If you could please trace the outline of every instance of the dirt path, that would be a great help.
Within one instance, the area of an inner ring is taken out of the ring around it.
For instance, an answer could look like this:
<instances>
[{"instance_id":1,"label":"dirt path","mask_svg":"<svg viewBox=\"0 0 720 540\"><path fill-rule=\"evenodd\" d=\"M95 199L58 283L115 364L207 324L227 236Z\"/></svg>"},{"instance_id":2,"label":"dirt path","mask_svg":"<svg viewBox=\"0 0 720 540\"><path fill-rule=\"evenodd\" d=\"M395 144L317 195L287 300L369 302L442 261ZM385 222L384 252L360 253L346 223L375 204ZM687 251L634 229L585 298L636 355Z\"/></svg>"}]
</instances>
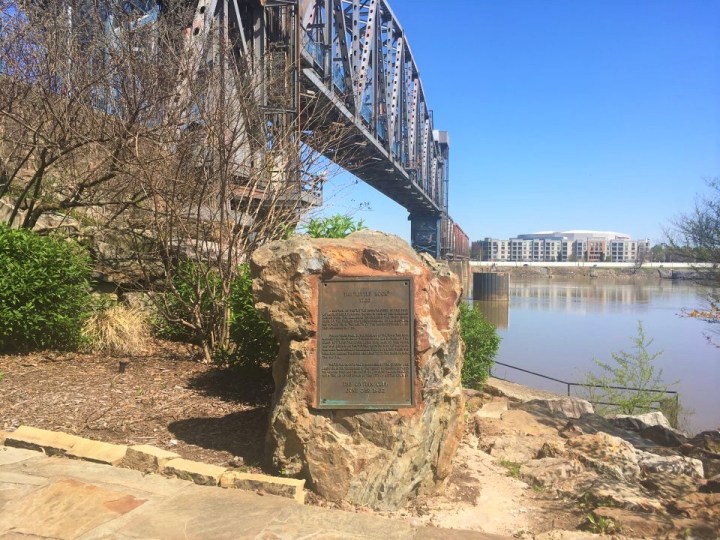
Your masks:
<instances>
[{"instance_id":1,"label":"dirt path","mask_svg":"<svg viewBox=\"0 0 720 540\"><path fill-rule=\"evenodd\" d=\"M401 517L416 523L447 528L464 529L522 538L532 538L535 534L558 529L575 529L583 519L574 504L554 497L550 494L534 489L513 476L513 471L479 448L478 438L471 433L467 433L457 453L454 470L444 494L422 500L412 507L396 512L384 514L390 517Z\"/></svg>"},{"instance_id":2,"label":"dirt path","mask_svg":"<svg viewBox=\"0 0 720 540\"><path fill-rule=\"evenodd\" d=\"M446 494L427 501L428 515L428 523L442 527L478 530L491 533L511 535L530 529L539 508L532 492L526 484L510 476L507 468L500 465L490 456L477 448L478 439L472 435L468 435L458 452L455 469Z\"/></svg>"}]
</instances>

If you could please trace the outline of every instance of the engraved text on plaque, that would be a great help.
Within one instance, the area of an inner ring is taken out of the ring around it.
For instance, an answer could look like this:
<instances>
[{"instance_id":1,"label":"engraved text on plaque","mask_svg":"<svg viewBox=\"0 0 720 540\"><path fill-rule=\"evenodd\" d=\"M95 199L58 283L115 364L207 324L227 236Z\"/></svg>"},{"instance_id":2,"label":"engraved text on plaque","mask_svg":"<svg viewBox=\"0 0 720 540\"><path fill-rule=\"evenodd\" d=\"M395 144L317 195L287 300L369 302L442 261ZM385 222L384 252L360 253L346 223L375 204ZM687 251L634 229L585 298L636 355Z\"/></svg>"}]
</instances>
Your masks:
<instances>
[{"instance_id":1,"label":"engraved text on plaque","mask_svg":"<svg viewBox=\"0 0 720 540\"><path fill-rule=\"evenodd\" d=\"M412 406L414 395L414 352L412 278L351 278L321 281L319 297L318 359L318 396L317 403L319 408L352 408L389 409Z\"/></svg>"}]
</instances>

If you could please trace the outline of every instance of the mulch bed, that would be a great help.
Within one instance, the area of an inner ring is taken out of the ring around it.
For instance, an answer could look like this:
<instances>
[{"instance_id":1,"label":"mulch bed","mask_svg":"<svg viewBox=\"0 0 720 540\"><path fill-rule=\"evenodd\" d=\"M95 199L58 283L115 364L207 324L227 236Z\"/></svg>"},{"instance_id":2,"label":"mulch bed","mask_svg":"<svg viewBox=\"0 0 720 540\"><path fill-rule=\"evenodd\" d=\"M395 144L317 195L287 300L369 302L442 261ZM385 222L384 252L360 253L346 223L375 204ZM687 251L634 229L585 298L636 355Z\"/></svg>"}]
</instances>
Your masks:
<instances>
[{"instance_id":1,"label":"mulch bed","mask_svg":"<svg viewBox=\"0 0 720 540\"><path fill-rule=\"evenodd\" d=\"M21 425L61 431L97 440L130 445L149 444L176 452L185 458L224 466L244 463L250 471L259 471L264 464L263 450L272 385L269 370L250 375L199 363L194 349L180 344L158 341L153 344L149 353L142 357L118 358L90 354L49 352L0 356L0 429L9 430ZM124 372L120 372L120 361L128 362Z\"/></svg>"}]
</instances>

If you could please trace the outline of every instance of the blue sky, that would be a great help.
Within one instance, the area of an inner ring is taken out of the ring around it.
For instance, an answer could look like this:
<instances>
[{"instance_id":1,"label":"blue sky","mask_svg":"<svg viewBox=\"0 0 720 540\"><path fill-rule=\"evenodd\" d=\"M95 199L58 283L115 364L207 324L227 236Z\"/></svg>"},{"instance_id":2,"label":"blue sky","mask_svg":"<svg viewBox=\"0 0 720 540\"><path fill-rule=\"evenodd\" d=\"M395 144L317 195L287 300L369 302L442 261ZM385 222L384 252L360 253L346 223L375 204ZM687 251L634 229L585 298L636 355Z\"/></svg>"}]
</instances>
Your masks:
<instances>
[{"instance_id":1,"label":"blue sky","mask_svg":"<svg viewBox=\"0 0 720 540\"><path fill-rule=\"evenodd\" d=\"M502 238L539 230L588 229L615 230L661 242L663 229L675 215L691 210L697 193L707 192L703 178L720 176L720 0L502 0L389 0L411 44L436 126L451 133L450 213L474 241L487 236ZM406 210L347 174L338 177L325 192L326 213L351 213L371 227L410 238ZM371 209L359 209L366 202Z\"/></svg>"}]
</instances>

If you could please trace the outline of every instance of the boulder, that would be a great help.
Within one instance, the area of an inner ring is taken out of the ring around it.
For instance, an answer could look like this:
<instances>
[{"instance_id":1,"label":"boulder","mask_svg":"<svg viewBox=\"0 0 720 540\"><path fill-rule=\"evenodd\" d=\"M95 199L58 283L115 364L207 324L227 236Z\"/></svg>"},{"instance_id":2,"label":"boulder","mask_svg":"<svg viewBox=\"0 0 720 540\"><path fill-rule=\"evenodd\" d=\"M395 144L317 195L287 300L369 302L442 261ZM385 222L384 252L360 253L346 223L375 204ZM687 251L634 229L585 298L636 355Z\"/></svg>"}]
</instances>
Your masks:
<instances>
[{"instance_id":1,"label":"boulder","mask_svg":"<svg viewBox=\"0 0 720 540\"><path fill-rule=\"evenodd\" d=\"M657 444L664 447L671 447L673 448L681 446L685 442L686 438L682 433L677 430L659 425L655 425L641 430L640 435L644 438Z\"/></svg>"},{"instance_id":2,"label":"boulder","mask_svg":"<svg viewBox=\"0 0 720 540\"><path fill-rule=\"evenodd\" d=\"M710 453L720 455L720 430L712 430L699 433L689 440L688 443L694 446L702 449Z\"/></svg>"},{"instance_id":3,"label":"boulder","mask_svg":"<svg viewBox=\"0 0 720 540\"><path fill-rule=\"evenodd\" d=\"M463 388L463 394L465 402L466 411L471 414L475 413L478 409L482 408L485 404L493 398L492 398L483 392L478 390Z\"/></svg>"},{"instance_id":4,"label":"boulder","mask_svg":"<svg viewBox=\"0 0 720 540\"><path fill-rule=\"evenodd\" d=\"M641 512L664 513L664 505L658 500L648 496L637 483L608 482L606 478L597 477L588 482L579 486L583 489L581 497L585 503L591 506L608 506L628 509Z\"/></svg>"},{"instance_id":5,"label":"boulder","mask_svg":"<svg viewBox=\"0 0 720 540\"><path fill-rule=\"evenodd\" d=\"M537 436L515 435L504 435L494 439L489 447L487 447L488 453L499 460L516 463L524 463L534 459L546 443L545 439Z\"/></svg>"},{"instance_id":6,"label":"boulder","mask_svg":"<svg viewBox=\"0 0 720 540\"><path fill-rule=\"evenodd\" d=\"M635 431L641 431L652 426L661 426L669 429L673 428L662 412L658 411L652 411L654 412L636 415L616 415L611 420L614 425L623 429Z\"/></svg>"},{"instance_id":7,"label":"boulder","mask_svg":"<svg viewBox=\"0 0 720 540\"><path fill-rule=\"evenodd\" d=\"M701 486L699 490L704 493L720 493L720 475L716 475L708 479L707 480L704 485Z\"/></svg>"},{"instance_id":8,"label":"boulder","mask_svg":"<svg viewBox=\"0 0 720 540\"><path fill-rule=\"evenodd\" d=\"M716 430L699 433L680 447L680 451L683 455L701 460L703 464L706 478L710 478L720 474L720 433Z\"/></svg>"},{"instance_id":9,"label":"boulder","mask_svg":"<svg viewBox=\"0 0 720 540\"><path fill-rule=\"evenodd\" d=\"M685 434L678 430L673 428L662 412L658 411L637 415L617 415L611 418L610 421L614 427L633 432L639 433L641 437L651 442L664 447L678 447L685 442L686 438ZM641 444L636 444L636 446L641 446Z\"/></svg>"},{"instance_id":10,"label":"boulder","mask_svg":"<svg viewBox=\"0 0 720 540\"><path fill-rule=\"evenodd\" d=\"M635 448L630 444L621 438L612 436L602 432L592 434L585 434L568 439L566 445L568 451L567 455L577 459L586 466L602 474L606 474L622 481L631 481L638 478L641 472Z\"/></svg>"},{"instance_id":11,"label":"boulder","mask_svg":"<svg viewBox=\"0 0 720 540\"><path fill-rule=\"evenodd\" d=\"M683 475L693 478L700 479L704 477L703 466L701 460L680 456L662 456L638 450L638 464L643 473L648 474L660 474L676 476Z\"/></svg>"},{"instance_id":12,"label":"boulder","mask_svg":"<svg viewBox=\"0 0 720 540\"><path fill-rule=\"evenodd\" d=\"M690 518L704 520L717 526L716 533L720 533L720 494L716 493L707 493L697 492L688 494L684 498L673 501L672 510L676 513Z\"/></svg>"},{"instance_id":13,"label":"boulder","mask_svg":"<svg viewBox=\"0 0 720 540\"><path fill-rule=\"evenodd\" d=\"M579 461L570 459L547 457L548 458L536 459L523 464L520 469L520 475L523 480L532 485L539 485L545 487L552 487L560 481L570 479L584 471L584 468Z\"/></svg>"},{"instance_id":14,"label":"boulder","mask_svg":"<svg viewBox=\"0 0 720 540\"><path fill-rule=\"evenodd\" d=\"M554 398L533 399L526 402L520 407L524 410L539 409L555 415L561 415L566 418L577 419L586 414L593 414L594 410L592 404L587 401L580 398L568 396L559 396Z\"/></svg>"},{"instance_id":15,"label":"boulder","mask_svg":"<svg viewBox=\"0 0 720 540\"><path fill-rule=\"evenodd\" d=\"M481 406L475 413L475 418L487 418L500 419L503 413L508 410L508 402L506 398L494 398L493 400Z\"/></svg>"},{"instance_id":16,"label":"boulder","mask_svg":"<svg viewBox=\"0 0 720 540\"><path fill-rule=\"evenodd\" d=\"M314 491L330 500L345 501L382 510L397 509L414 497L436 491L450 474L452 460L461 439L464 427L464 400L460 382L463 348L459 333L458 304L461 296L459 281L444 263L417 255L408 244L395 236L369 231L359 231L342 240L320 239L294 236L288 240L268 244L255 252L251 261L256 306L268 317L281 348L272 368L276 389L273 399L265 452L273 466L287 474L305 477ZM345 278L401 278L410 280L414 298L414 399L411 405L383 410L371 410L364 408L323 408L318 401L319 289L325 282Z\"/></svg>"},{"instance_id":17,"label":"boulder","mask_svg":"<svg viewBox=\"0 0 720 540\"><path fill-rule=\"evenodd\" d=\"M579 419L571 421L574 427L586 434L603 433L620 438L638 448L643 448L649 446L656 446L653 444L649 444L649 441L636 432L620 428L616 426L609 420L597 414L584 414Z\"/></svg>"},{"instance_id":18,"label":"boulder","mask_svg":"<svg viewBox=\"0 0 720 540\"><path fill-rule=\"evenodd\" d=\"M536 399L558 399L563 397L562 395L546 391L534 389L520 384L491 377L483 384L483 391L488 394L500 397L506 397L513 401L520 402L525 402Z\"/></svg>"},{"instance_id":19,"label":"boulder","mask_svg":"<svg viewBox=\"0 0 720 540\"><path fill-rule=\"evenodd\" d=\"M656 500L672 505L673 501L684 499L688 494L697 492L698 488L698 483L697 479L687 475L672 475L659 473L657 474L649 474L639 482L643 489Z\"/></svg>"},{"instance_id":20,"label":"boulder","mask_svg":"<svg viewBox=\"0 0 720 540\"><path fill-rule=\"evenodd\" d=\"M650 539L665 538L717 538L717 530L714 524L705 520L684 518L673 519L668 516L634 511L621 508L614 508L602 507L594 510L593 514L598 518L603 518L606 523L612 522L616 531L621 530L624 535L635 538L646 538Z\"/></svg>"},{"instance_id":21,"label":"boulder","mask_svg":"<svg viewBox=\"0 0 720 540\"><path fill-rule=\"evenodd\" d=\"M566 453L566 450L564 442L561 438L553 438L543 443L543 444L536 456L536 459L549 458L564 457Z\"/></svg>"}]
</instances>

